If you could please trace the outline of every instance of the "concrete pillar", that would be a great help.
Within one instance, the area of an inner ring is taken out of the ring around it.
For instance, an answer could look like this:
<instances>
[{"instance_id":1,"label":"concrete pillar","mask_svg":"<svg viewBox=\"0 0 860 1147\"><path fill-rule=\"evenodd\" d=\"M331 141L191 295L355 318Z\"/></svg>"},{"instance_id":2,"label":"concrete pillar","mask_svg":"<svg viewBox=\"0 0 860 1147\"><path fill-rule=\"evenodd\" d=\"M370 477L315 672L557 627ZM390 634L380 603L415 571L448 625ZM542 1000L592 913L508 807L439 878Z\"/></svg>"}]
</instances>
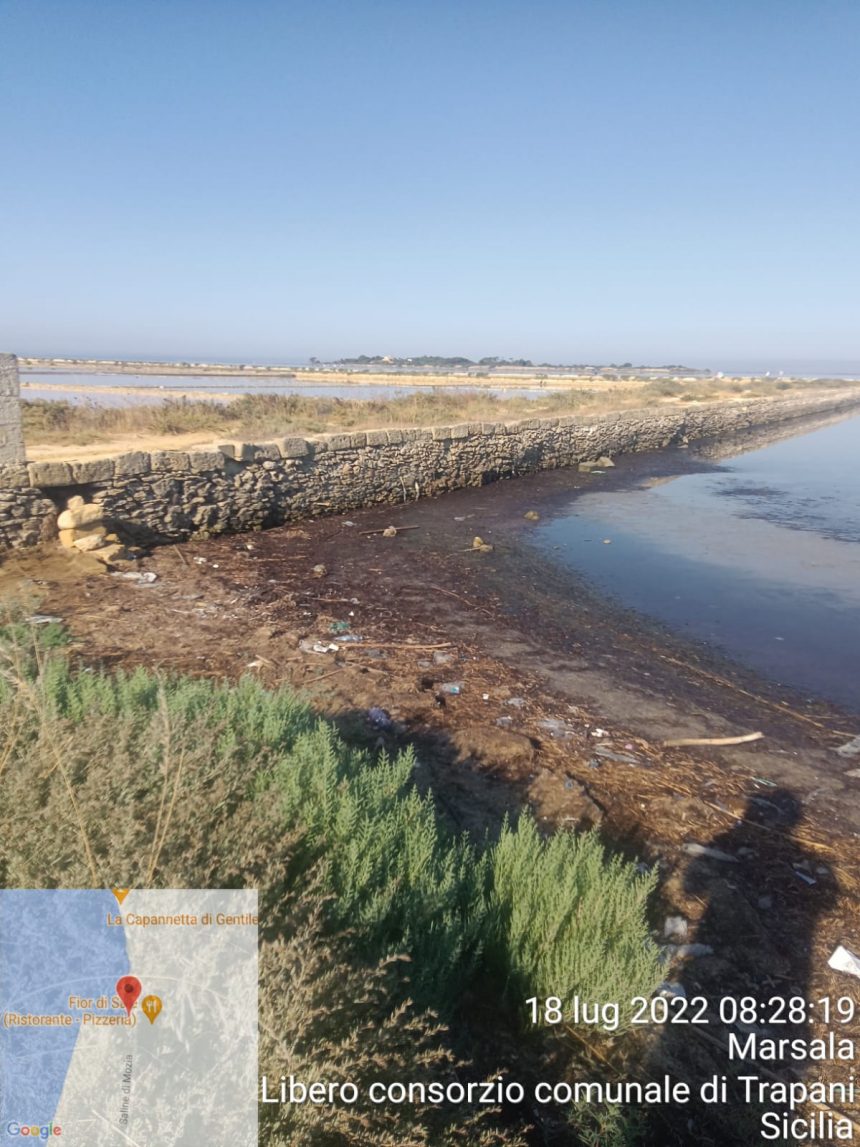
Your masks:
<instances>
[{"instance_id":1,"label":"concrete pillar","mask_svg":"<svg viewBox=\"0 0 860 1147\"><path fill-rule=\"evenodd\" d=\"M11 465L23 462L25 456L22 429L17 358L11 354L0 354L0 466Z\"/></svg>"}]
</instances>

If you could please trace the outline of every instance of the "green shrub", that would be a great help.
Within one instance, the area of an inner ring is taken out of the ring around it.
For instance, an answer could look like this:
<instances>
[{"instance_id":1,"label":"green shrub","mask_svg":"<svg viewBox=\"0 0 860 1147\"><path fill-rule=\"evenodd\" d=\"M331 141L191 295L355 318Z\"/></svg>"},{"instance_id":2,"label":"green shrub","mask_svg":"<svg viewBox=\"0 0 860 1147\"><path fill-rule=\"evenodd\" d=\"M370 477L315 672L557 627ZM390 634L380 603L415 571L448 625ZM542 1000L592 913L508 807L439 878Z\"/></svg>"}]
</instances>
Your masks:
<instances>
[{"instance_id":1,"label":"green shrub","mask_svg":"<svg viewBox=\"0 0 860 1147\"><path fill-rule=\"evenodd\" d=\"M0 884L21 887L258 887L260 895L263 980L260 1005L290 1037L288 1054L308 1072L354 1062L425 1074L453 1064L450 1047L429 1010L454 1019L464 995L499 1024L519 1022L523 1000L531 995L620 1001L651 992L660 977L644 914L653 880L607 854L595 836L561 832L544 838L528 815L502 828L497 844L478 846L444 829L430 795L416 791L412 751L381 757L349 744L287 689L268 691L250 678L233 685L181 677L74 669L61 652L44 652L29 630L5 629L0 642ZM462 1111L416 1115L407 1110L392 1120L382 1112L364 1134L318 1112L294 1131L309 1143L415 1143L516 1142ZM291 983L303 967L307 974L302 995ZM286 1142L281 1121L267 1143ZM324 1027L326 995L333 1001ZM311 931L299 927L313 915Z\"/></svg>"},{"instance_id":2,"label":"green shrub","mask_svg":"<svg viewBox=\"0 0 860 1147\"><path fill-rule=\"evenodd\" d=\"M493 879L491 898L492 948L499 965L508 973L516 998L558 996L567 1002L578 996L585 1001L622 1003L622 1020L629 1018L629 999L636 995L650 996L661 980L656 947L648 937L646 917L647 902L656 882L656 875L638 875L633 866L615 857L609 857L595 833L577 834L562 830L548 837L541 836L532 818L523 815L515 829L506 823L490 857Z\"/></svg>"}]
</instances>

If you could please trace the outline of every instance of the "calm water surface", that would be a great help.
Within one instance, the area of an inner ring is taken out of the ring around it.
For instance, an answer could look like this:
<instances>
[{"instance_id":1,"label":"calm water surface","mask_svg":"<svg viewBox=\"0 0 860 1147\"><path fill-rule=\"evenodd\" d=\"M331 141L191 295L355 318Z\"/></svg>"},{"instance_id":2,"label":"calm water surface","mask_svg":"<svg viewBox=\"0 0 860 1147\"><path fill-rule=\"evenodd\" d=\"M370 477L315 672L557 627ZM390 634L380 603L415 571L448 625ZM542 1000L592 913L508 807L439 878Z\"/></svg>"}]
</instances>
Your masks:
<instances>
[{"instance_id":1,"label":"calm water surface","mask_svg":"<svg viewBox=\"0 0 860 1147\"><path fill-rule=\"evenodd\" d=\"M860 418L855 418L714 464L702 462L706 470L648 484L648 488L588 491L570 504L569 512L540 526L538 539L605 592L689 637L705 642L775 680L815 696L825 697L860 712Z\"/></svg>"},{"instance_id":2,"label":"calm water surface","mask_svg":"<svg viewBox=\"0 0 860 1147\"><path fill-rule=\"evenodd\" d=\"M117 406L152 402L176 397L177 391L202 397L223 397L239 394L268 394L365 400L388 399L421 393L454 393L462 396L470 387L420 386L354 383L350 385L328 384L309 385L286 378L269 379L244 375L226 376L186 376L147 374L22 373L22 398L39 399ZM552 388L481 388L480 393L512 398L543 398ZM153 394L116 393L111 388L145 388Z\"/></svg>"}]
</instances>

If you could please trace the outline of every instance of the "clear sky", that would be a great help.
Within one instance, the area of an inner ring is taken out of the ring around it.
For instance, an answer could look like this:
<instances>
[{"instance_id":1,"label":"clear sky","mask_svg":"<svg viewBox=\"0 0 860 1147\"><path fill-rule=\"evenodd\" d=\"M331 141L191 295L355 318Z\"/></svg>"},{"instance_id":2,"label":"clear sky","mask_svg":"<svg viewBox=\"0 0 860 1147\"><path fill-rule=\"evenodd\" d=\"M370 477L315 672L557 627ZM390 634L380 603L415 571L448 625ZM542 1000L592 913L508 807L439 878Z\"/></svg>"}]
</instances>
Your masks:
<instances>
[{"instance_id":1,"label":"clear sky","mask_svg":"<svg viewBox=\"0 0 860 1147\"><path fill-rule=\"evenodd\" d=\"M860 369L860 97L860 5L854 0L387 0L0 0L0 348L24 354L85 354L274 361L364 353L498 355L557 361L689 362L696 365Z\"/></svg>"}]
</instances>

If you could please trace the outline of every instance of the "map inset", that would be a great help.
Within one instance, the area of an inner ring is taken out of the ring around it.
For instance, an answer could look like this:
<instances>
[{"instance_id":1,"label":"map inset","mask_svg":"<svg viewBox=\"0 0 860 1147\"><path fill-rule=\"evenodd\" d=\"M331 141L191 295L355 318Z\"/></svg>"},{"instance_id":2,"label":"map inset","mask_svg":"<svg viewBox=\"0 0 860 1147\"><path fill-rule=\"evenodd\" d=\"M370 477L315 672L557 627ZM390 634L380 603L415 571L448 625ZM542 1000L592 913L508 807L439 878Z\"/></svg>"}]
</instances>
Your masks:
<instances>
[{"instance_id":1,"label":"map inset","mask_svg":"<svg viewBox=\"0 0 860 1147\"><path fill-rule=\"evenodd\" d=\"M0 890L0 1143L4 1147L38 1140L79 1147L257 1147L257 893L252 890L114 890Z\"/></svg>"}]
</instances>

